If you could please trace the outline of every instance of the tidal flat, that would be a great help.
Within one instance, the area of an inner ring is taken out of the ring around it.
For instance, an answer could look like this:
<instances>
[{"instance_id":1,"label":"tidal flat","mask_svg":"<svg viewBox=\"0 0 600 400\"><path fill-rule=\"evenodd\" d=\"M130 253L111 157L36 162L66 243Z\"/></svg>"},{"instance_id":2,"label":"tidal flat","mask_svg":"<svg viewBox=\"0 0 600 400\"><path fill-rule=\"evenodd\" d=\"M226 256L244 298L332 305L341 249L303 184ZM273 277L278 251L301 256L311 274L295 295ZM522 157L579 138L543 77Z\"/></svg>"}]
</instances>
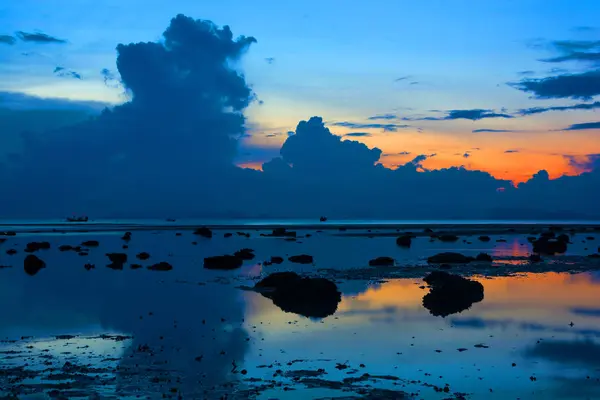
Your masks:
<instances>
[{"instance_id":1,"label":"tidal flat","mask_svg":"<svg viewBox=\"0 0 600 400\"><path fill-rule=\"evenodd\" d=\"M576 224L289 224L201 224L177 223L11 223L0 226L0 398L41 399L45 398L326 399L579 399L600 398L600 229L596 225Z\"/></svg>"}]
</instances>

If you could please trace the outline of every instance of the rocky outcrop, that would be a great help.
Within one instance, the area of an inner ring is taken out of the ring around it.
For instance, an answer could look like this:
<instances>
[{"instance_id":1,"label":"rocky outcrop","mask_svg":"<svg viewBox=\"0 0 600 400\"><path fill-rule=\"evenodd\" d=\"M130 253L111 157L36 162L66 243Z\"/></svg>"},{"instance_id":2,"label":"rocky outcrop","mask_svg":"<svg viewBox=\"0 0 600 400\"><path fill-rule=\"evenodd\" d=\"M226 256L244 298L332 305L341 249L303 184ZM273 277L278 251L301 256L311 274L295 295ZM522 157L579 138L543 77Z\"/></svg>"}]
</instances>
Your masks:
<instances>
[{"instance_id":1,"label":"rocky outcrop","mask_svg":"<svg viewBox=\"0 0 600 400\"><path fill-rule=\"evenodd\" d=\"M243 265L243 260L240 258L233 255L222 255L209 257L204 258L204 268L214 270L231 270L239 268Z\"/></svg>"},{"instance_id":2,"label":"rocky outcrop","mask_svg":"<svg viewBox=\"0 0 600 400\"><path fill-rule=\"evenodd\" d=\"M440 253L430 257L427 260L429 264L460 264L469 263L475 260L473 257L466 256L459 253L451 252L443 252L445 253Z\"/></svg>"},{"instance_id":3,"label":"rocky outcrop","mask_svg":"<svg viewBox=\"0 0 600 400\"><path fill-rule=\"evenodd\" d=\"M412 237L408 235L404 235L399 237L396 239L396 244L401 247L410 247L412 242Z\"/></svg>"},{"instance_id":4,"label":"rocky outcrop","mask_svg":"<svg viewBox=\"0 0 600 400\"><path fill-rule=\"evenodd\" d=\"M199 227L192 233L206 238L212 238L213 234L212 232L209 228L205 227Z\"/></svg>"},{"instance_id":5,"label":"rocky outcrop","mask_svg":"<svg viewBox=\"0 0 600 400\"><path fill-rule=\"evenodd\" d=\"M332 315L336 312L338 304L341 300L341 294L334 282L323 278L304 278L293 272L278 272L269 275L255 285L255 290L263 295L263 296L272 300L274 304L284 311L301 315L311 318L323 318Z\"/></svg>"},{"instance_id":6,"label":"rocky outcrop","mask_svg":"<svg viewBox=\"0 0 600 400\"><path fill-rule=\"evenodd\" d=\"M293 263L306 264L312 264L313 262L313 256L304 254L300 254L302 255L297 255L289 257L288 260Z\"/></svg>"},{"instance_id":7,"label":"rocky outcrop","mask_svg":"<svg viewBox=\"0 0 600 400\"><path fill-rule=\"evenodd\" d=\"M369 261L369 266L392 266L395 264L395 260L393 258L384 256L382 257L378 257Z\"/></svg>"},{"instance_id":8,"label":"rocky outcrop","mask_svg":"<svg viewBox=\"0 0 600 400\"><path fill-rule=\"evenodd\" d=\"M40 270L46 268L46 263L35 255L29 254L24 260L24 270L28 275L33 276L37 274Z\"/></svg>"},{"instance_id":9,"label":"rocky outcrop","mask_svg":"<svg viewBox=\"0 0 600 400\"><path fill-rule=\"evenodd\" d=\"M472 304L483 300L484 296L484 289L481 283L442 271L434 271L427 275L424 280L430 287L430 292L423 297L423 305L432 315L437 316L445 317L452 314L459 313L470 308Z\"/></svg>"}]
</instances>

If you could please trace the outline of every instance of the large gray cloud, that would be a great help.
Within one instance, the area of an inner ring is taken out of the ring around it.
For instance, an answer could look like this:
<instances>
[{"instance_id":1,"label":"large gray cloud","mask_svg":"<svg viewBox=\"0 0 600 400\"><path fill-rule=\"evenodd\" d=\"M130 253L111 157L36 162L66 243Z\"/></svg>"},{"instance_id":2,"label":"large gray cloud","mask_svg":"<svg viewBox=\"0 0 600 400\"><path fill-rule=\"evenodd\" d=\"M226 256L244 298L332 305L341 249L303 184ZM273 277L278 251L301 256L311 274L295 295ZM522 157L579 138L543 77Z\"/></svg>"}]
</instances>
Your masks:
<instances>
[{"instance_id":1,"label":"large gray cloud","mask_svg":"<svg viewBox=\"0 0 600 400\"><path fill-rule=\"evenodd\" d=\"M532 93L536 98L543 99L559 98L590 99L594 96L600 94L600 70L593 70L576 74L565 74L537 79L526 79L519 82L508 84L522 91Z\"/></svg>"}]
</instances>

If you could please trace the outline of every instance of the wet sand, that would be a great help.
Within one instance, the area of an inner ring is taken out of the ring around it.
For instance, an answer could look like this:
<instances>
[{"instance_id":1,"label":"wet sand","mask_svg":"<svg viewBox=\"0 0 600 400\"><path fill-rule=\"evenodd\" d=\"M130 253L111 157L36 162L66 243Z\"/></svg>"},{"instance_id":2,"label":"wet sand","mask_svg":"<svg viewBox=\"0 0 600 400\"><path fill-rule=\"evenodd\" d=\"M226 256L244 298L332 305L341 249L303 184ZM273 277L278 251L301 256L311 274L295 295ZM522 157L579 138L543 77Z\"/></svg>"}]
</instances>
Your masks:
<instances>
[{"instance_id":1,"label":"wet sand","mask_svg":"<svg viewBox=\"0 0 600 400\"><path fill-rule=\"evenodd\" d=\"M563 227L571 241L564 255L543 256L543 262L532 264L529 259L532 249L527 237L550 227L518 226L427 227L437 232L452 232L461 238L448 244L412 227L347 227L303 226L296 229L296 238L267 236L274 227L213 227L212 239L192 234L198 226L162 227L101 226L85 232L70 224L67 228L30 226L12 227L16 236L0 236L0 286L0 395L22 398L212 398L304 399L309 398L464 398L579 399L600 397L600 387L596 354L600 354L600 310L600 261L587 256L598 251L600 233L592 226ZM334 313L324 318L310 318L280 309L275 301L248 288L273 272L294 271L305 277L325 277L335 282L342 296ZM428 257L448 250L471 256L486 251L495 261L453 265L448 271L483 283L484 298L442 318L423 306L424 298L430 290L421 278L440 267L426 263ZM252 249L255 257L232 271L207 270L202 267L204 257L233 253L244 248ZM37 255L47 265L31 277L22 268L27 255ZM106 253L124 253L129 257L122 270L109 268ZM397 229L416 233L410 248L396 246ZM369 260L385 255L395 260L393 267L369 267ZM61 245L77 246L92 239L100 243L81 252L58 250ZM313 255L312 264L289 263L289 255ZM28 243L47 241L51 249L25 252ZM146 268L165 261L174 268L166 272ZM282 264L262 264L273 256L282 256ZM477 240L483 234L490 235L489 243ZM133 232L129 240L123 240L123 231ZM148 252L148 259L139 260L137 254ZM11 248L18 252L12 256L5 253Z\"/></svg>"}]
</instances>

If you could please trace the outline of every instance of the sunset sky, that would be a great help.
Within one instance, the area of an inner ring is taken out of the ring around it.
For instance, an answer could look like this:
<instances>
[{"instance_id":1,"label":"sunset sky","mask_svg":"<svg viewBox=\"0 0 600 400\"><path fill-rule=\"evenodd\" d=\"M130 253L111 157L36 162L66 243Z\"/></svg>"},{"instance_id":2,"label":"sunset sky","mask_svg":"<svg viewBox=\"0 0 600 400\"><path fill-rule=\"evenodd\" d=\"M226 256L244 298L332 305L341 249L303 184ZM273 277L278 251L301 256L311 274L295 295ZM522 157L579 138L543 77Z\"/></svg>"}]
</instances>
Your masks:
<instances>
[{"instance_id":1,"label":"sunset sky","mask_svg":"<svg viewBox=\"0 0 600 400\"><path fill-rule=\"evenodd\" d=\"M255 168L277 155L282 144L300 120L321 115L332 132L383 150L382 163L387 166L404 164L418 155L428 155L422 167L431 169L458 166L490 172L493 176L521 183L543 168L553 177L583 173L600 151L600 105L594 105L594 96L600 92L600 30L597 25L600 5L596 0L565 1L559 0L484 1L452 0L347 2L341 0L289 2L226 0L221 1L23 0L0 4L0 92L17 92L41 97L119 103L127 99L116 72L116 44L158 40L169 20L178 13L230 26L234 35L254 36L257 40L238 64L259 99L247 110L249 135L242 140L237 163ZM572 91L543 85L542 78L573 77ZM568 107L585 104L578 109L531 111L535 108Z\"/></svg>"}]
</instances>

